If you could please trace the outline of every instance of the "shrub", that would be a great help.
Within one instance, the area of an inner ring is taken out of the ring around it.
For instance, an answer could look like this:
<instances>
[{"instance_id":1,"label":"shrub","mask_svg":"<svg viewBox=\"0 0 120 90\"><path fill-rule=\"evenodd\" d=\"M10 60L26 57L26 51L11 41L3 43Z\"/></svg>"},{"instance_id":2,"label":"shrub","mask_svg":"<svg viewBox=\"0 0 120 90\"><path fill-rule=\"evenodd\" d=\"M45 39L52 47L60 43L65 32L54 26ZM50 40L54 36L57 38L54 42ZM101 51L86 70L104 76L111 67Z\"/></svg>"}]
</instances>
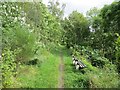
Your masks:
<instances>
[{"instance_id":1,"label":"shrub","mask_svg":"<svg viewBox=\"0 0 120 90\"><path fill-rule=\"evenodd\" d=\"M16 56L14 52L9 50L10 49L4 49L4 51L2 53L2 63L1 67L2 73L2 87L7 88L5 87L10 87L13 83L13 77L17 72L14 70L16 69L15 56Z\"/></svg>"},{"instance_id":2,"label":"shrub","mask_svg":"<svg viewBox=\"0 0 120 90\"><path fill-rule=\"evenodd\" d=\"M99 68L103 68L105 64L109 63L109 60L101 55L100 51L95 49L93 50L92 48L88 47L80 47L79 51L81 55L81 52L85 58L89 61L91 62L92 66L99 67Z\"/></svg>"},{"instance_id":3,"label":"shrub","mask_svg":"<svg viewBox=\"0 0 120 90\"><path fill-rule=\"evenodd\" d=\"M26 27L22 27L18 25L18 26L15 27L14 35L15 33L14 38L14 40L12 40L12 43L14 43L13 47L14 46L13 48L17 47L15 48L20 48L21 50L19 54L17 54L17 60L21 61L19 62L29 61L31 57L32 58L33 57L35 53L34 53L36 42L35 35L29 31Z\"/></svg>"},{"instance_id":4,"label":"shrub","mask_svg":"<svg viewBox=\"0 0 120 90\"><path fill-rule=\"evenodd\" d=\"M4 51L4 48L8 48L12 51L17 50L15 49L19 50L19 53L17 53L16 58L15 60L22 62L27 61L32 57L34 56L34 51L36 42L36 38L32 31L32 30L29 29L24 19L23 21L23 18L25 18L25 15L20 14L22 13L26 13L20 9L22 7L19 7L17 3L5 2L1 3L0 2L1 6L1 14L2 30L2 37L3 35L2 42L2 47Z\"/></svg>"},{"instance_id":5,"label":"shrub","mask_svg":"<svg viewBox=\"0 0 120 90\"><path fill-rule=\"evenodd\" d=\"M87 73L89 77L89 84L90 88L118 88L119 80L118 73L115 72L114 67L112 70L112 67L108 67L110 68L106 70L105 68L105 70L103 69L100 70L100 68L96 73L92 72L87 72Z\"/></svg>"},{"instance_id":6,"label":"shrub","mask_svg":"<svg viewBox=\"0 0 120 90\"><path fill-rule=\"evenodd\" d=\"M120 36L118 35L119 36L115 43L116 43L116 62L119 74L120 72Z\"/></svg>"}]
</instances>

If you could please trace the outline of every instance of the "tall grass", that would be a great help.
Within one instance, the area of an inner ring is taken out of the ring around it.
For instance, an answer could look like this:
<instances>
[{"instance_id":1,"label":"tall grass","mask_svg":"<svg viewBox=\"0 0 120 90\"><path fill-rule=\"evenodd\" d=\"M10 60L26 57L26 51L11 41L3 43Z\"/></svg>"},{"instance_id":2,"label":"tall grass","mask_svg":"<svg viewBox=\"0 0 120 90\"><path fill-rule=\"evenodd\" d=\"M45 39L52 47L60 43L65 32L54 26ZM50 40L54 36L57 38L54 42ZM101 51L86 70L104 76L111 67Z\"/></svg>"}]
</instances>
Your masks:
<instances>
[{"instance_id":1,"label":"tall grass","mask_svg":"<svg viewBox=\"0 0 120 90\"><path fill-rule=\"evenodd\" d=\"M73 65L72 64L72 57L65 57L64 61L65 65L65 87L68 88L117 88L119 87L119 83L120 81L118 75L118 73L116 73L115 68L115 66L111 64L111 65L106 66L102 69L97 68L92 66L90 62L89 62L83 57L81 56L77 58L81 59L84 64L86 64L87 68L86 68L82 70L75 70L75 66ZM84 70L84 74L83 72Z\"/></svg>"},{"instance_id":2,"label":"tall grass","mask_svg":"<svg viewBox=\"0 0 120 90\"><path fill-rule=\"evenodd\" d=\"M38 55L36 57L39 59L38 64L34 65L22 65L22 68L19 70L18 79L19 84L14 87L25 88L57 88L58 83L59 69L58 71L59 65L59 58L60 60L59 56L56 56L56 54L52 53L45 49L40 48L38 52Z\"/></svg>"},{"instance_id":3,"label":"tall grass","mask_svg":"<svg viewBox=\"0 0 120 90\"><path fill-rule=\"evenodd\" d=\"M50 45L49 48L45 49L40 48L38 52L37 53L36 57L39 59L37 64L35 65L22 65L22 66L18 73L16 84L14 84L14 87L31 88L57 88L58 86L59 74L60 74L59 70L60 58L61 54L62 54L64 66L64 87L67 88L117 88L119 85L120 80L119 79L118 75L115 70L115 66L111 64L112 65L106 64L108 65L101 69L96 67L93 67L90 62L88 62L84 56L76 56L80 59L81 59L84 64L86 64L87 68L80 70L76 70L74 64L73 66L72 61L71 52L67 49L61 46L56 46L56 48L52 47L52 45Z\"/></svg>"}]
</instances>

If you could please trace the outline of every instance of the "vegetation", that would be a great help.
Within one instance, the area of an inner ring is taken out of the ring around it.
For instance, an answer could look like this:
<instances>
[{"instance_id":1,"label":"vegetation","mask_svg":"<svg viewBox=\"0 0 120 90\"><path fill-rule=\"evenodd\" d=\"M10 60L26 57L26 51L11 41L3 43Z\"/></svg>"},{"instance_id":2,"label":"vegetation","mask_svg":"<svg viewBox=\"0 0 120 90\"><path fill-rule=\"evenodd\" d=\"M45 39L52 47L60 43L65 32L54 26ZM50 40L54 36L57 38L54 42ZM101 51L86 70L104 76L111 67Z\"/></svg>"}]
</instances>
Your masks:
<instances>
[{"instance_id":1,"label":"vegetation","mask_svg":"<svg viewBox=\"0 0 120 90\"><path fill-rule=\"evenodd\" d=\"M0 2L0 8L1 12L0 15L1 27L0 37L2 36L1 44L0 47L2 47L2 54L0 55L2 58L1 70L2 74L2 84L0 88L58 88L60 82L59 77L63 79L61 83L63 83L65 88L120 88L120 75L119 77L120 71L120 36L120 1L116 1L109 5L105 5L102 9L98 9L95 7L91 9L86 13L86 17L81 13L74 11L67 17L63 18L64 14L65 4L60 5L58 1L51 0L48 6L45 6L42 2L36 3L35 1L31 2ZM76 70L72 63L72 54L78 59L82 61L87 67L82 69ZM63 71L61 71L61 64L63 64ZM61 72L63 75L62 77Z\"/></svg>"}]
</instances>

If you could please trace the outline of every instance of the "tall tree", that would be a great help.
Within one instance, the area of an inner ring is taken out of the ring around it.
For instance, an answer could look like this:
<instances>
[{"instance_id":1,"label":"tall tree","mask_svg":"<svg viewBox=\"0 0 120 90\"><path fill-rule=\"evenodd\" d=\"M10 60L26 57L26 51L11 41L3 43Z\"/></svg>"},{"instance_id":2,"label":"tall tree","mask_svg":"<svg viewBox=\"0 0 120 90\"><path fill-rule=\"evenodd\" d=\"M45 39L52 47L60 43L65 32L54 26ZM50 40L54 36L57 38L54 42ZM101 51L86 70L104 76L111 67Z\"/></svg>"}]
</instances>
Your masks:
<instances>
[{"instance_id":1,"label":"tall tree","mask_svg":"<svg viewBox=\"0 0 120 90\"><path fill-rule=\"evenodd\" d=\"M102 48L102 42L103 44L102 39L102 31L101 26L102 20L100 16L99 17L100 11L100 10L95 7L93 8L88 11L87 11L86 15L89 22L90 32L91 30L90 35L89 42L92 47L96 49L98 49Z\"/></svg>"},{"instance_id":2,"label":"tall tree","mask_svg":"<svg viewBox=\"0 0 120 90\"><path fill-rule=\"evenodd\" d=\"M104 48L106 52L106 57L112 60L115 60L115 41L117 38L117 37L115 33L119 33L120 35L120 21L119 23L120 19L120 1L118 2L114 2L110 5L105 5L102 9L100 15L102 19L101 28L103 30L104 34Z\"/></svg>"},{"instance_id":3,"label":"tall tree","mask_svg":"<svg viewBox=\"0 0 120 90\"><path fill-rule=\"evenodd\" d=\"M76 44L77 45L84 45L86 40L87 40L87 36L88 37L90 32L89 29L89 25L87 19L80 13L76 11L73 11L69 16L69 18L67 19L65 19L65 24L64 28L66 32L65 38L66 37L67 38L66 41L67 45L71 46L72 43L72 46Z\"/></svg>"},{"instance_id":4,"label":"tall tree","mask_svg":"<svg viewBox=\"0 0 120 90\"><path fill-rule=\"evenodd\" d=\"M64 11L66 4L62 4L61 6L58 0L54 1L56 0L50 0L49 3L48 8L50 13L55 16L59 19L62 19L64 15Z\"/></svg>"}]
</instances>

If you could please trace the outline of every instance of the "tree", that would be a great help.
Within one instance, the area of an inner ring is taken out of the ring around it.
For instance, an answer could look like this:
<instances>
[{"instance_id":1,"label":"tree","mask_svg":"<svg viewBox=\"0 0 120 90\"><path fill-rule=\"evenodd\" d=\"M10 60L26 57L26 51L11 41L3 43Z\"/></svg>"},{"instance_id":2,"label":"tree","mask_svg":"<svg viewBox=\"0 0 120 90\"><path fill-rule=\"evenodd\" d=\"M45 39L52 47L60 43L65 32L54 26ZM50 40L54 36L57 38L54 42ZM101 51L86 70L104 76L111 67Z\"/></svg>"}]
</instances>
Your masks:
<instances>
[{"instance_id":1,"label":"tree","mask_svg":"<svg viewBox=\"0 0 120 90\"><path fill-rule=\"evenodd\" d=\"M98 8L94 7L95 8L91 8L89 11L88 10L86 14L87 18L89 21L90 26L93 28L93 24L95 20L97 20L99 13L100 15L100 10Z\"/></svg>"},{"instance_id":2,"label":"tree","mask_svg":"<svg viewBox=\"0 0 120 90\"><path fill-rule=\"evenodd\" d=\"M19 3L19 6L22 6L22 9L26 15L25 18L26 16L26 23L30 24L30 27L33 31L37 37L37 42L41 42L45 44L45 45L49 43L50 42L56 42L60 41L61 33L61 27L60 22L56 20L56 16L53 15L49 12L47 7L41 2L38 3L34 2L27 2L23 3Z\"/></svg>"},{"instance_id":3,"label":"tree","mask_svg":"<svg viewBox=\"0 0 120 90\"><path fill-rule=\"evenodd\" d=\"M34 34L30 28L28 26L25 20L25 16L23 15L22 14L23 10L22 12L21 7L19 7L17 3L6 2L2 2L1 4L0 2L1 8L1 16L0 20L1 18L2 39L2 63L1 67L3 80L2 81L3 86L4 88L9 87L12 83L13 85L13 76L14 78L17 72L18 66L19 68L19 63L27 62L28 61L32 58L34 57L34 50L36 43L36 38Z\"/></svg>"},{"instance_id":4,"label":"tree","mask_svg":"<svg viewBox=\"0 0 120 90\"><path fill-rule=\"evenodd\" d=\"M48 8L50 13L55 16L59 19L63 19L64 11L66 5L64 4L60 5L59 1L58 0L56 1L54 0L50 0L49 3Z\"/></svg>"},{"instance_id":5,"label":"tree","mask_svg":"<svg viewBox=\"0 0 120 90\"><path fill-rule=\"evenodd\" d=\"M120 29L119 25L120 25L119 21L120 19L120 9L119 11L120 6L120 2L114 2L110 5L105 5L102 9L100 15L102 19L101 28L103 30L104 34L104 48L106 53L105 56L110 59L114 62L115 58L115 41L117 38L116 34L114 33L119 33L120 35L119 29Z\"/></svg>"},{"instance_id":6,"label":"tree","mask_svg":"<svg viewBox=\"0 0 120 90\"><path fill-rule=\"evenodd\" d=\"M103 32L102 31L100 28L102 26L100 26L102 22L100 15L99 17L100 11L100 10L95 7L93 8L88 11L87 11L86 15L89 22L90 32L91 30L90 34L89 43L91 44L89 44L92 48L97 49L98 49L102 48L101 44L102 46L102 39L101 41L102 37L102 34L99 34Z\"/></svg>"},{"instance_id":7,"label":"tree","mask_svg":"<svg viewBox=\"0 0 120 90\"><path fill-rule=\"evenodd\" d=\"M68 47L76 45L85 45L85 40L86 42L88 35L89 37L90 30L89 32L89 27L87 19L80 13L76 12L78 11L73 11L69 16L69 18L64 20L65 23L64 28L66 33L65 34L66 42Z\"/></svg>"},{"instance_id":8,"label":"tree","mask_svg":"<svg viewBox=\"0 0 120 90\"><path fill-rule=\"evenodd\" d=\"M101 11L101 16L103 19L103 27L105 28L103 28L106 33L108 31L120 33L119 31L120 27L119 28L120 22L119 23L120 19L120 9L119 11L120 5L120 1L118 2L114 2L110 5L108 5L104 6L104 7Z\"/></svg>"},{"instance_id":9,"label":"tree","mask_svg":"<svg viewBox=\"0 0 120 90\"><path fill-rule=\"evenodd\" d=\"M116 39L116 37L115 33L119 33L119 15L120 17L119 9L118 9L120 5L119 6L119 2L115 2L110 5L106 5L100 10L96 10L98 9L94 8L87 12L88 18L89 21L90 19L90 25L94 31L95 32L91 32L91 36L90 40L91 38L90 42L91 40L91 45L94 49L98 49L102 51L103 53L103 55L111 60L115 60L115 45L114 43Z\"/></svg>"}]
</instances>

